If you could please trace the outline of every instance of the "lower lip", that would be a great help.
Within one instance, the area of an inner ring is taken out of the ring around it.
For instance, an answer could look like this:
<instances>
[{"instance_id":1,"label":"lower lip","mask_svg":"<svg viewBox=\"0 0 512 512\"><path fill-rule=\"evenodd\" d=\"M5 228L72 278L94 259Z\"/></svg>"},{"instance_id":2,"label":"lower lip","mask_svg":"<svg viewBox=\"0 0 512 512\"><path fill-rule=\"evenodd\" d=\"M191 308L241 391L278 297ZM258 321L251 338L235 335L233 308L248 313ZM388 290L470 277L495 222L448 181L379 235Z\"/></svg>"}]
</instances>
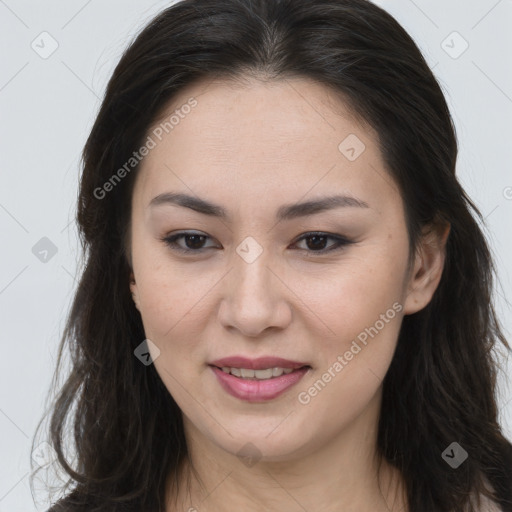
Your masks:
<instances>
[{"instance_id":1,"label":"lower lip","mask_svg":"<svg viewBox=\"0 0 512 512\"><path fill-rule=\"evenodd\" d=\"M220 384L226 392L237 398L250 402L261 402L273 399L280 395L301 380L307 372L309 368L305 367L283 375L269 379L261 380L253 380L240 378L233 375L229 374L214 366L210 366L215 374Z\"/></svg>"}]
</instances>

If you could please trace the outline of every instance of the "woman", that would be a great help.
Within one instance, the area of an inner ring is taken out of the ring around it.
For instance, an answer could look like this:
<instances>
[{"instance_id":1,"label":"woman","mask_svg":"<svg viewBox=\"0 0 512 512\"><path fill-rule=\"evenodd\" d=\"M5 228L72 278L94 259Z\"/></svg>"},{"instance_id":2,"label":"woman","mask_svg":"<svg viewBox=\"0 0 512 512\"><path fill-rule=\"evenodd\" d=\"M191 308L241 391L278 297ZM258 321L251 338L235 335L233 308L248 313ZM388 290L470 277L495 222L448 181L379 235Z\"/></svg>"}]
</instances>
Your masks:
<instances>
[{"instance_id":1,"label":"woman","mask_svg":"<svg viewBox=\"0 0 512 512\"><path fill-rule=\"evenodd\" d=\"M480 215L455 178L457 146L453 124L441 90L414 42L390 15L366 0L185 0L160 13L134 40L115 70L83 154L78 215L86 262L61 344L70 343L74 368L57 397L51 419L51 442L69 479L69 494L51 511L162 511L279 510L452 512L512 510L512 447L499 428L495 395L497 365L490 350L500 344L509 349L491 303L493 268L487 244L472 214ZM76 464L66 456L63 440L67 417L71 417Z\"/></svg>"}]
</instances>

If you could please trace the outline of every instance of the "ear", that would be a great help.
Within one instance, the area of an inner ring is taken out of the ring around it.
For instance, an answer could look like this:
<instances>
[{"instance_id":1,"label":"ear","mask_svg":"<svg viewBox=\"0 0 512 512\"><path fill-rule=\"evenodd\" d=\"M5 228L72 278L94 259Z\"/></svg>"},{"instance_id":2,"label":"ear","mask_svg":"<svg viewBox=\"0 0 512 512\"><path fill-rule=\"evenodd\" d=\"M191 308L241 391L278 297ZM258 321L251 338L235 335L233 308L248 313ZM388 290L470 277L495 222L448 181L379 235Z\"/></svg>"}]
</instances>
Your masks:
<instances>
[{"instance_id":1,"label":"ear","mask_svg":"<svg viewBox=\"0 0 512 512\"><path fill-rule=\"evenodd\" d=\"M139 307L138 292L137 284L136 284L133 272L131 272L130 277L130 288L133 300L137 309L140 311Z\"/></svg>"},{"instance_id":2,"label":"ear","mask_svg":"<svg viewBox=\"0 0 512 512\"><path fill-rule=\"evenodd\" d=\"M412 314L417 312L424 308L430 302L441 279L444 266L446 245L450 230L450 223L441 222L434 224L430 224L424 227L412 267L408 280L406 297L404 303L404 315Z\"/></svg>"}]
</instances>

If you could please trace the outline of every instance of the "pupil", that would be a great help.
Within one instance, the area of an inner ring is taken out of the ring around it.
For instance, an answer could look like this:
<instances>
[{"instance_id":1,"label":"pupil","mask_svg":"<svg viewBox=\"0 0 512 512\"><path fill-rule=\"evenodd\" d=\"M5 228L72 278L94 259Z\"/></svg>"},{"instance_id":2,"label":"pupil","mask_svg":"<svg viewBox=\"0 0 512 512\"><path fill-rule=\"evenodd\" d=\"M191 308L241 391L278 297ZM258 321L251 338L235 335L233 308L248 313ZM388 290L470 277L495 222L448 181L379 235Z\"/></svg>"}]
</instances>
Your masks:
<instances>
[{"instance_id":1,"label":"pupil","mask_svg":"<svg viewBox=\"0 0 512 512\"><path fill-rule=\"evenodd\" d=\"M315 235L308 237L308 241L307 246L311 249L320 249L324 248L325 244L326 238L325 236ZM204 243L204 235L189 235L186 237L187 241L187 247L196 249L201 248L203 241Z\"/></svg>"},{"instance_id":2,"label":"pupil","mask_svg":"<svg viewBox=\"0 0 512 512\"><path fill-rule=\"evenodd\" d=\"M187 238L187 246L190 248L201 248L202 241L200 239L205 237L202 235L188 235ZM190 239L193 239L192 244L189 244ZM195 241L196 243L193 242Z\"/></svg>"},{"instance_id":3,"label":"pupil","mask_svg":"<svg viewBox=\"0 0 512 512\"><path fill-rule=\"evenodd\" d=\"M314 240L313 244L307 244L308 248L312 249L316 248L316 249L320 248L320 249L324 248L325 242L326 237L324 236L314 235L310 237L309 236L309 240ZM323 240L322 241L319 245L318 242L319 240Z\"/></svg>"}]
</instances>

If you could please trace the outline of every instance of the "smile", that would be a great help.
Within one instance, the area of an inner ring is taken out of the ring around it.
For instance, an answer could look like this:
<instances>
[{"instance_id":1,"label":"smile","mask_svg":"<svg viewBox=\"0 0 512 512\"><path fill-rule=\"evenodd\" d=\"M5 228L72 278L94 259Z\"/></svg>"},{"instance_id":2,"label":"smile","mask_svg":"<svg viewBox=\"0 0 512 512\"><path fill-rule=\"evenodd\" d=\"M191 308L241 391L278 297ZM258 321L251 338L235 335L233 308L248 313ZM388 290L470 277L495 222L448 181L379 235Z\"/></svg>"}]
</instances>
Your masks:
<instances>
[{"instance_id":1,"label":"smile","mask_svg":"<svg viewBox=\"0 0 512 512\"><path fill-rule=\"evenodd\" d=\"M292 368L283 368L277 367L258 370L241 368L222 367L221 369L226 373L245 379L267 380L272 378L279 377L284 374L288 374L294 371Z\"/></svg>"},{"instance_id":2,"label":"smile","mask_svg":"<svg viewBox=\"0 0 512 512\"><path fill-rule=\"evenodd\" d=\"M230 395L240 400L251 402L265 402L276 398L284 393L300 381L311 368L310 366L304 366L296 369L276 367L257 370L241 368L225 367L220 367L209 365L214 373L222 389Z\"/></svg>"}]
</instances>

